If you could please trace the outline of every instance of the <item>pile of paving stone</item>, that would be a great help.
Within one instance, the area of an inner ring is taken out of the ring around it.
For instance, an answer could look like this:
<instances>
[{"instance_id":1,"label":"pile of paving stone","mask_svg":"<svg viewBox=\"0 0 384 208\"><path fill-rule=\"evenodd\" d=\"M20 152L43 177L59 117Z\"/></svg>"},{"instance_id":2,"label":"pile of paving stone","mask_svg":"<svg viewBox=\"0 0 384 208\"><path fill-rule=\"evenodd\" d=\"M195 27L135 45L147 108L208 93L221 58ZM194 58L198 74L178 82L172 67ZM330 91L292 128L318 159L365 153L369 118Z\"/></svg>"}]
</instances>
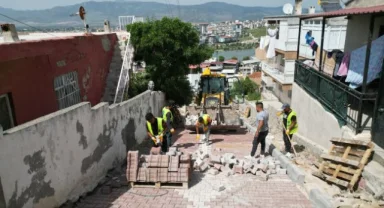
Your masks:
<instances>
[{"instance_id":1,"label":"pile of paving stone","mask_svg":"<svg viewBox=\"0 0 384 208\"><path fill-rule=\"evenodd\" d=\"M190 154L186 155L182 155L178 153L176 148L172 148L173 155L143 155L139 156L139 151L129 151L127 157L127 163L126 176L128 182L151 182L174 183L178 183L187 182L190 180L192 171L191 166L192 162Z\"/></svg>"},{"instance_id":2,"label":"pile of paving stone","mask_svg":"<svg viewBox=\"0 0 384 208\"><path fill-rule=\"evenodd\" d=\"M230 153L226 153L222 155L209 154L209 152L204 150L204 148L201 148L193 154L192 157L195 161L193 166L195 170L199 170L202 172L206 172L209 174L216 175L222 172L227 176L230 176L236 174L252 174L260 177L264 180L267 181L270 175L274 174L281 175L286 175L287 172L286 169L281 168L280 161L276 160L272 156L268 156L263 158L237 159L234 154Z\"/></svg>"}]
</instances>

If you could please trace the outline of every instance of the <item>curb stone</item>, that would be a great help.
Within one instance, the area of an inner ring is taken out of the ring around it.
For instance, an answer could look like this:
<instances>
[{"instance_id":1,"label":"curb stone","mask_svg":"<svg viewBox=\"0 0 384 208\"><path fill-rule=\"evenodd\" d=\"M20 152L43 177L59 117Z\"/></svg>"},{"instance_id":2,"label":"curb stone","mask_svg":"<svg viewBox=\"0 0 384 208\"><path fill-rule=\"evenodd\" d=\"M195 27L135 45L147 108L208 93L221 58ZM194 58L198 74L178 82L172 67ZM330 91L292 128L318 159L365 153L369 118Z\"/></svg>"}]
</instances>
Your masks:
<instances>
[{"instance_id":1,"label":"curb stone","mask_svg":"<svg viewBox=\"0 0 384 208\"><path fill-rule=\"evenodd\" d=\"M303 172L295 165L284 156L271 142L267 140L266 145L270 154L281 162L280 166L286 169L287 169L287 173L291 180L292 180L299 185L303 187L304 185L305 180L305 176ZM332 208L332 198L327 195L323 193L319 190L315 188L314 188L309 191L309 199L315 208ZM249 131L249 132L254 133L257 129L249 124L250 123L245 122L242 118L244 124Z\"/></svg>"}]
</instances>

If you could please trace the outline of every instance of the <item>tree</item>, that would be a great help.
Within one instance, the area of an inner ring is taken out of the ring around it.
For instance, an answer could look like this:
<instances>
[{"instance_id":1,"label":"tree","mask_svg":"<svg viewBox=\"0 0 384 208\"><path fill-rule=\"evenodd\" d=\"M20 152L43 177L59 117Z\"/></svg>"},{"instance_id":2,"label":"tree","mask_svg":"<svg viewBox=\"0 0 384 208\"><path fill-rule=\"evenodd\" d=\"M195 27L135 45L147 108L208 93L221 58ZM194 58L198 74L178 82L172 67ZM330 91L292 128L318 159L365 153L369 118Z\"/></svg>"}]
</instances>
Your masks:
<instances>
[{"instance_id":1,"label":"tree","mask_svg":"<svg viewBox=\"0 0 384 208\"><path fill-rule=\"evenodd\" d=\"M247 99L252 100L259 100L260 98L260 94L257 89L258 89L258 85L250 79L249 78L249 77L244 78L246 79L241 79L240 82L234 82L233 88L231 90L231 96L233 97L237 95L237 96L241 96L244 93L247 97Z\"/></svg>"},{"instance_id":2,"label":"tree","mask_svg":"<svg viewBox=\"0 0 384 208\"><path fill-rule=\"evenodd\" d=\"M148 88L148 84L150 80L150 77L148 73L144 72L140 72L135 74L131 77L129 84L128 93L128 97L130 98L134 97L147 90Z\"/></svg>"},{"instance_id":3,"label":"tree","mask_svg":"<svg viewBox=\"0 0 384 208\"><path fill-rule=\"evenodd\" d=\"M250 57L249 56L245 56L244 58L243 56L243 61L248 60L250 60Z\"/></svg>"},{"instance_id":4,"label":"tree","mask_svg":"<svg viewBox=\"0 0 384 208\"><path fill-rule=\"evenodd\" d=\"M222 62L225 61L225 57L223 56L219 56L218 60L220 61L218 62Z\"/></svg>"},{"instance_id":5,"label":"tree","mask_svg":"<svg viewBox=\"0 0 384 208\"><path fill-rule=\"evenodd\" d=\"M230 59L237 60L238 60L238 58L234 56L235 57L233 57Z\"/></svg>"},{"instance_id":6,"label":"tree","mask_svg":"<svg viewBox=\"0 0 384 208\"><path fill-rule=\"evenodd\" d=\"M171 18L165 17L160 20L149 20L132 24L127 27L131 34L130 42L135 49L134 57L135 61L143 61L147 64L146 71L150 75L150 79L154 81L156 89L165 92L168 99L174 100L177 104L182 105L189 104L192 99L192 91L186 75L189 71L189 64L197 65L212 56L213 50L207 46L199 44L199 35L190 23L183 22L177 18Z\"/></svg>"}]
</instances>

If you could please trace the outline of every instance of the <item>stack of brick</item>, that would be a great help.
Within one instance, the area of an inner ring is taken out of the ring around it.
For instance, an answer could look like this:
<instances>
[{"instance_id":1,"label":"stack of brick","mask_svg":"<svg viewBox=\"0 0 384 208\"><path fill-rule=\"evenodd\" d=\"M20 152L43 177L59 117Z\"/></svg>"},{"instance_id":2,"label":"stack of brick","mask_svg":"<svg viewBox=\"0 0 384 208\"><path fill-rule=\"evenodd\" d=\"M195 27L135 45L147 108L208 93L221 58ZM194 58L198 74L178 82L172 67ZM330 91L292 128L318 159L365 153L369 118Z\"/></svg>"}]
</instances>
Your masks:
<instances>
[{"instance_id":1,"label":"stack of brick","mask_svg":"<svg viewBox=\"0 0 384 208\"><path fill-rule=\"evenodd\" d=\"M136 182L136 181L138 177L138 171L139 159L139 155L138 151L129 151L127 155L127 169L126 173L127 181L129 181Z\"/></svg>"},{"instance_id":2,"label":"stack of brick","mask_svg":"<svg viewBox=\"0 0 384 208\"><path fill-rule=\"evenodd\" d=\"M142 155L139 159L138 152L132 152L128 152L127 165L127 173L126 173L128 182L150 182L175 183L188 182L192 173L191 168L191 155L172 156L164 155Z\"/></svg>"}]
</instances>

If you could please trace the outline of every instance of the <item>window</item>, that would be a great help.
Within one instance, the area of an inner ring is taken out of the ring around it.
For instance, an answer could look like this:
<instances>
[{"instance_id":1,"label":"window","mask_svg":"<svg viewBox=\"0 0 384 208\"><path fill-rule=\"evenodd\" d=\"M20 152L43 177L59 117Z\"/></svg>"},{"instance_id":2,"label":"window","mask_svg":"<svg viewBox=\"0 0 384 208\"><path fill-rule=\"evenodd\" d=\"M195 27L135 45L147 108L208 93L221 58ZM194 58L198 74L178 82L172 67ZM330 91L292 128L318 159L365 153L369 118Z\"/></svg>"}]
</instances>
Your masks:
<instances>
[{"instance_id":1,"label":"window","mask_svg":"<svg viewBox=\"0 0 384 208\"><path fill-rule=\"evenodd\" d=\"M80 90L78 84L78 79L77 72L75 71L60 76L55 78L54 83L54 87L59 106L59 109L61 109L69 107L80 102L81 102L80 95Z\"/></svg>"},{"instance_id":2,"label":"window","mask_svg":"<svg viewBox=\"0 0 384 208\"><path fill-rule=\"evenodd\" d=\"M4 95L0 95L0 125L2 126L3 130L6 130L11 128L14 127L13 108L10 98L11 97L10 94L2 94Z\"/></svg>"},{"instance_id":3,"label":"window","mask_svg":"<svg viewBox=\"0 0 384 208\"><path fill-rule=\"evenodd\" d=\"M288 90L288 97L291 98L292 98L292 90Z\"/></svg>"}]
</instances>

